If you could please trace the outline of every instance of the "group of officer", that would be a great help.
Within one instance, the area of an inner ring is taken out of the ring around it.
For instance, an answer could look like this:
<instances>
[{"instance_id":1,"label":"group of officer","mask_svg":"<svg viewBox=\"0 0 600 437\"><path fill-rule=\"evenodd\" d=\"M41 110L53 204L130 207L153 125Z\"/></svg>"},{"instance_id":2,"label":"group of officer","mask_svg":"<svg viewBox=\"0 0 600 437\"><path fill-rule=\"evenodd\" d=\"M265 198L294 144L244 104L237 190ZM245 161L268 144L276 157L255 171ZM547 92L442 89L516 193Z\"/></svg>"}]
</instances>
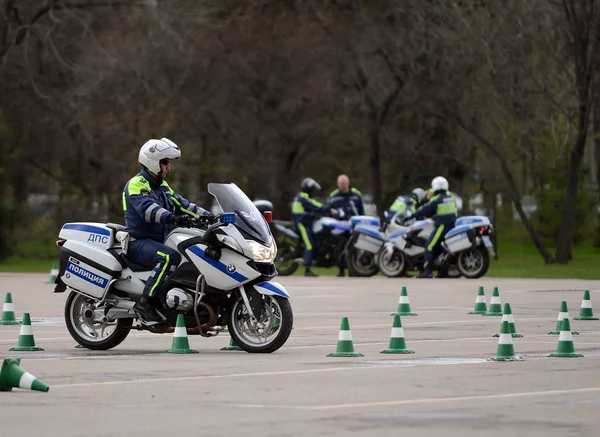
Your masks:
<instances>
[{"instance_id":1,"label":"group of officer","mask_svg":"<svg viewBox=\"0 0 600 437\"><path fill-rule=\"evenodd\" d=\"M432 266L436 251L443 238L455 225L458 213L458 209L454 198L449 191L449 184L445 177L439 176L432 180L430 188L426 191L421 188L416 188L408 195L398 196L387 212L388 221L397 213L402 213L406 219L410 217L417 219L433 218L435 228L427 242L424 268L417 278L433 278ZM314 239L312 228L315 217L319 214L339 215L338 211L343 211L342 218L346 219L352 216L364 215L364 204L361 192L357 189L351 186L348 176L340 175L337 179L338 188L331 192L327 201L324 205L313 198L315 193L322 188L313 178L305 178L301 184L300 191L296 196L292 205L292 214L297 228L303 240L305 248L304 258L305 276L318 276L311 270ZM340 260L338 276L345 276L345 262L343 256ZM442 270L438 272L438 277L444 277L447 273Z\"/></svg>"},{"instance_id":2,"label":"group of officer","mask_svg":"<svg viewBox=\"0 0 600 437\"><path fill-rule=\"evenodd\" d=\"M134 262L152 267L152 272L147 280L142 296L133 308L149 323L156 323L167 320L156 305L158 288L181 262L181 254L162 243L173 226L190 227L192 217L213 216L209 211L198 206L176 193L166 181L173 161L181 158L180 148L168 138L147 140L139 150L138 161L142 169L124 185L122 200L126 230L129 235L126 255ZM307 178L302 181L301 188L292 205L292 215L306 247L304 261L306 276L317 276L311 271L313 238L312 227L316 212L337 216L339 211L344 211L344 218L356 215L364 215L364 204L360 191L351 186L348 176L340 175L337 180L338 188L331 193L326 205L316 201L312 196L322 188L314 179ZM436 228L429 241L426 254L427 266L419 277L432 277L431 262L434 258L433 252L442 238L454 225L457 214L456 204L448 191L448 181L442 177L436 177L432 182L428 195L423 189L416 189L408 196L399 196L391 207L391 213L404 207L416 218L433 217ZM340 266L340 276L344 275L345 266L342 259Z\"/></svg>"}]
</instances>

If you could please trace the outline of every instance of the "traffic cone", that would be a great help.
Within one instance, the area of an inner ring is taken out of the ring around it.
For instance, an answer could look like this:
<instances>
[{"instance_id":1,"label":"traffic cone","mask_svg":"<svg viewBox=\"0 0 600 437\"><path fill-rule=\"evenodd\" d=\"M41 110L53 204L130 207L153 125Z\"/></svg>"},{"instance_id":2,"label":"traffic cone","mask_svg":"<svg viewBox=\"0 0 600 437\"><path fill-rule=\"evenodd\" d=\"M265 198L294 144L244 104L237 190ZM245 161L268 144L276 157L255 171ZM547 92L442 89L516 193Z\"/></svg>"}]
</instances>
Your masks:
<instances>
[{"instance_id":1,"label":"traffic cone","mask_svg":"<svg viewBox=\"0 0 600 437\"><path fill-rule=\"evenodd\" d=\"M567 316L562 322L557 349L555 353L548 355L548 357L583 357L582 354L575 353L574 345L570 325L569 319Z\"/></svg>"},{"instance_id":2,"label":"traffic cone","mask_svg":"<svg viewBox=\"0 0 600 437\"><path fill-rule=\"evenodd\" d=\"M599 318L594 317L593 312L590 296L589 290L585 290L584 294L580 308L580 313L578 317L574 317L574 320L600 320Z\"/></svg>"},{"instance_id":3,"label":"traffic cone","mask_svg":"<svg viewBox=\"0 0 600 437\"><path fill-rule=\"evenodd\" d=\"M243 349L242 350L238 344L237 344L233 338L231 336L229 345L222 348L219 350L226 351L231 351L229 350L238 351L242 351Z\"/></svg>"},{"instance_id":4,"label":"traffic cone","mask_svg":"<svg viewBox=\"0 0 600 437\"><path fill-rule=\"evenodd\" d=\"M562 300L559 313L557 319L556 327L554 331L547 332L549 333L547 334L558 335L561 333L562 322L565 318L569 318L569 316L567 306L567 302ZM572 334L576 335L580 334L576 331L571 331Z\"/></svg>"},{"instance_id":5,"label":"traffic cone","mask_svg":"<svg viewBox=\"0 0 600 437\"><path fill-rule=\"evenodd\" d=\"M336 352L326 355L329 357L361 357L365 355L355 352L352 337L350 329L348 317L343 317L342 320L338 338L337 348Z\"/></svg>"},{"instance_id":6,"label":"traffic cone","mask_svg":"<svg viewBox=\"0 0 600 437\"><path fill-rule=\"evenodd\" d=\"M405 340L404 335L404 331L401 322L400 316L396 314L394 318L388 349L381 351L382 354L411 354L415 352L413 350L407 349Z\"/></svg>"},{"instance_id":7,"label":"traffic cone","mask_svg":"<svg viewBox=\"0 0 600 437\"><path fill-rule=\"evenodd\" d=\"M392 316L398 315L403 316L417 316L416 313L411 312L410 304L408 296L406 287L403 285L401 292L397 309L396 313L391 313Z\"/></svg>"},{"instance_id":8,"label":"traffic cone","mask_svg":"<svg viewBox=\"0 0 600 437\"><path fill-rule=\"evenodd\" d=\"M0 325L15 325L19 324L15 316L13 303L11 293L6 293L5 302L3 308L2 318L0 320Z\"/></svg>"},{"instance_id":9,"label":"traffic cone","mask_svg":"<svg viewBox=\"0 0 600 437\"><path fill-rule=\"evenodd\" d=\"M59 273L58 263L53 263L51 270L50 275L49 283L55 283L57 277Z\"/></svg>"},{"instance_id":10,"label":"traffic cone","mask_svg":"<svg viewBox=\"0 0 600 437\"><path fill-rule=\"evenodd\" d=\"M20 367L20 358L6 358L3 361L0 371L0 391L10 391L14 388L19 388L45 392L49 391L48 385L38 379Z\"/></svg>"},{"instance_id":11,"label":"traffic cone","mask_svg":"<svg viewBox=\"0 0 600 437\"><path fill-rule=\"evenodd\" d=\"M479 290L476 299L473 311L472 311L467 314L485 314L487 311L486 300L484 292L484 287L480 285Z\"/></svg>"},{"instance_id":12,"label":"traffic cone","mask_svg":"<svg viewBox=\"0 0 600 437\"><path fill-rule=\"evenodd\" d=\"M19 336L17 346L9 349L11 351L43 351L44 349L35 345L35 342L29 313L24 313Z\"/></svg>"},{"instance_id":13,"label":"traffic cone","mask_svg":"<svg viewBox=\"0 0 600 437\"><path fill-rule=\"evenodd\" d=\"M171 349L164 351L166 353L185 354L189 354L198 353L198 351L191 349L189 343L187 335L187 331L184 319L183 314L178 314L176 322L176 326L174 331L174 335Z\"/></svg>"},{"instance_id":14,"label":"traffic cone","mask_svg":"<svg viewBox=\"0 0 600 437\"><path fill-rule=\"evenodd\" d=\"M515 354L515 353L510 332L509 324L507 321L503 321L501 325L501 330L500 332L496 357L488 358L489 361L519 361L523 359Z\"/></svg>"},{"instance_id":15,"label":"traffic cone","mask_svg":"<svg viewBox=\"0 0 600 437\"><path fill-rule=\"evenodd\" d=\"M523 337L523 335L516 333L516 328L514 322L514 318L512 314L511 308L509 303L505 303L504 308L501 324L506 320L509 324L509 331L512 338L518 338ZM496 334L492 337L499 337L500 334Z\"/></svg>"},{"instance_id":16,"label":"traffic cone","mask_svg":"<svg viewBox=\"0 0 600 437\"><path fill-rule=\"evenodd\" d=\"M502 307L498 287L494 287L488 310L482 315L485 316L503 316Z\"/></svg>"}]
</instances>

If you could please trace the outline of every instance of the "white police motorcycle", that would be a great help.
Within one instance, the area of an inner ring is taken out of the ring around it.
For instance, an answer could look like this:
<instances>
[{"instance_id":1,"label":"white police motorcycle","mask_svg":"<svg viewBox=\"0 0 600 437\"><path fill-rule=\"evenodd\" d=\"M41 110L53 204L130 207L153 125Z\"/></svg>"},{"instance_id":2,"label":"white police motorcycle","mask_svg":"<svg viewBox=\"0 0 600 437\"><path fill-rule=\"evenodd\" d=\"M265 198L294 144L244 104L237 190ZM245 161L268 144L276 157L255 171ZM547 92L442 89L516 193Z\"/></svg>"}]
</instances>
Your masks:
<instances>
[{"instance_id":1,"label":"white police motorcycle","mask_svg":"<svg viewBox=\"0 0 600 437\"><path fill-rule=\"evenodd\" d=\"M446 234L441 244L441 249L434 262L434 269L444 268L448 271L451 278L461 276L472 279L479 278L487 273L490 262L490 256L495 256L491 239L493 229L490 219L484 216L466 216L457 218L455 227ZM408 270L422 270L424 266L424 257L426 249L426 244L435 227L433 220L429 219L415 222L409 225L397 228L395 232L388 234L385 239L380 239L381 245L377 257L379 269L383 274L389 277L396 277L401 276Z\"/></svg>"},{"instance_id":2,"label":"white police motorcycle","mask_svg":"<svg viewBox=\"0 0 600 437\"><path fill-rule=\"evenodd\" d=\"M177 250L182 256L182 262L157 291L162 313L166 315L167 321L151 325L140 319L133 307L142 294L144 285L154 267L136 264L126 256L128 237L122 225L84 222L66 223L61 229L57 243L61 248L60 268L54 292L70 291L65 307L65 321L72 338L86 348L97 350L111 349L124 341L131 329L144 330L159 334L173 332L178 314L183 314L188 334L208 337L216 335L227 326L232 339L246 352L269 353L277 350L288 340L293 324L293 315L288 293L282 285L272 280L277 274L273 263L277 253L277 247L266 220L243 192L234 184L209 183L208 191L215 199L221 211L209 224L207 217L194 219L194 228L175 228L165 239L165 245Z\"/></svg>"}]
</instances>

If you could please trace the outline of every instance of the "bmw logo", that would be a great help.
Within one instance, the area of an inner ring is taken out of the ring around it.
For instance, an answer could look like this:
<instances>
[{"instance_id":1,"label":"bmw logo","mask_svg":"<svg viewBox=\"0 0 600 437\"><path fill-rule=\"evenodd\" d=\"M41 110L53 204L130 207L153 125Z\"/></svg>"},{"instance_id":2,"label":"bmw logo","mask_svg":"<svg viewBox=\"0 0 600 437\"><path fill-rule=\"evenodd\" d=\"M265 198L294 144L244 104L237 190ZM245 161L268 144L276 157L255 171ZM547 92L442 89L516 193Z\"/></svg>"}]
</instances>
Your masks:
<instances>
[{"instance_id":1,"label":"bmw logo","mask_svg":"<svg viewBox=\"0 0 600 437\"><path fill-rule=\"evenodd\" d=\"M234 273L236 270L236 269L235 265L231 264L230 263L227 267L227 271L230 273Z\"/></svg>"},{"instance_id":2,"label":"bmw logo","mask_svg":"<svg viewBox=\"0 0 600 437\"><path fill-rule=\"evenodd\" d=\"M67 277L65 278L70 278L71 275L68 273L67 272L65 276Z\"/></svg>"}]
</instances>

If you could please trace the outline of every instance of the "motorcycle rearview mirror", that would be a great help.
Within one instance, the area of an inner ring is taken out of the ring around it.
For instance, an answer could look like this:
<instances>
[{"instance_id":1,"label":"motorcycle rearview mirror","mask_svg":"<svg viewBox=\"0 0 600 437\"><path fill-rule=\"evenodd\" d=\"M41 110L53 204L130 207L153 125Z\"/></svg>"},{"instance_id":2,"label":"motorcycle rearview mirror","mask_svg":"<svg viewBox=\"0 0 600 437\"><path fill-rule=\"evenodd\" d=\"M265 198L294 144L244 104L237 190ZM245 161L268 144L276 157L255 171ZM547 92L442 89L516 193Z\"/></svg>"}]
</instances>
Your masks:
<instances>
[{"instance_id":1,"label":"motorcycle rearview mirror","mask_svg":"<svg viewBox=\"0 0 600 437\"><path fill-rule=\"evenodd\" d=\"M234 212L230 212L228 213L223 213L221 216L221 217L220 221L225 224L231 224L235 223L237 218L237 214Z\"/></svg>"}]
</instances>

